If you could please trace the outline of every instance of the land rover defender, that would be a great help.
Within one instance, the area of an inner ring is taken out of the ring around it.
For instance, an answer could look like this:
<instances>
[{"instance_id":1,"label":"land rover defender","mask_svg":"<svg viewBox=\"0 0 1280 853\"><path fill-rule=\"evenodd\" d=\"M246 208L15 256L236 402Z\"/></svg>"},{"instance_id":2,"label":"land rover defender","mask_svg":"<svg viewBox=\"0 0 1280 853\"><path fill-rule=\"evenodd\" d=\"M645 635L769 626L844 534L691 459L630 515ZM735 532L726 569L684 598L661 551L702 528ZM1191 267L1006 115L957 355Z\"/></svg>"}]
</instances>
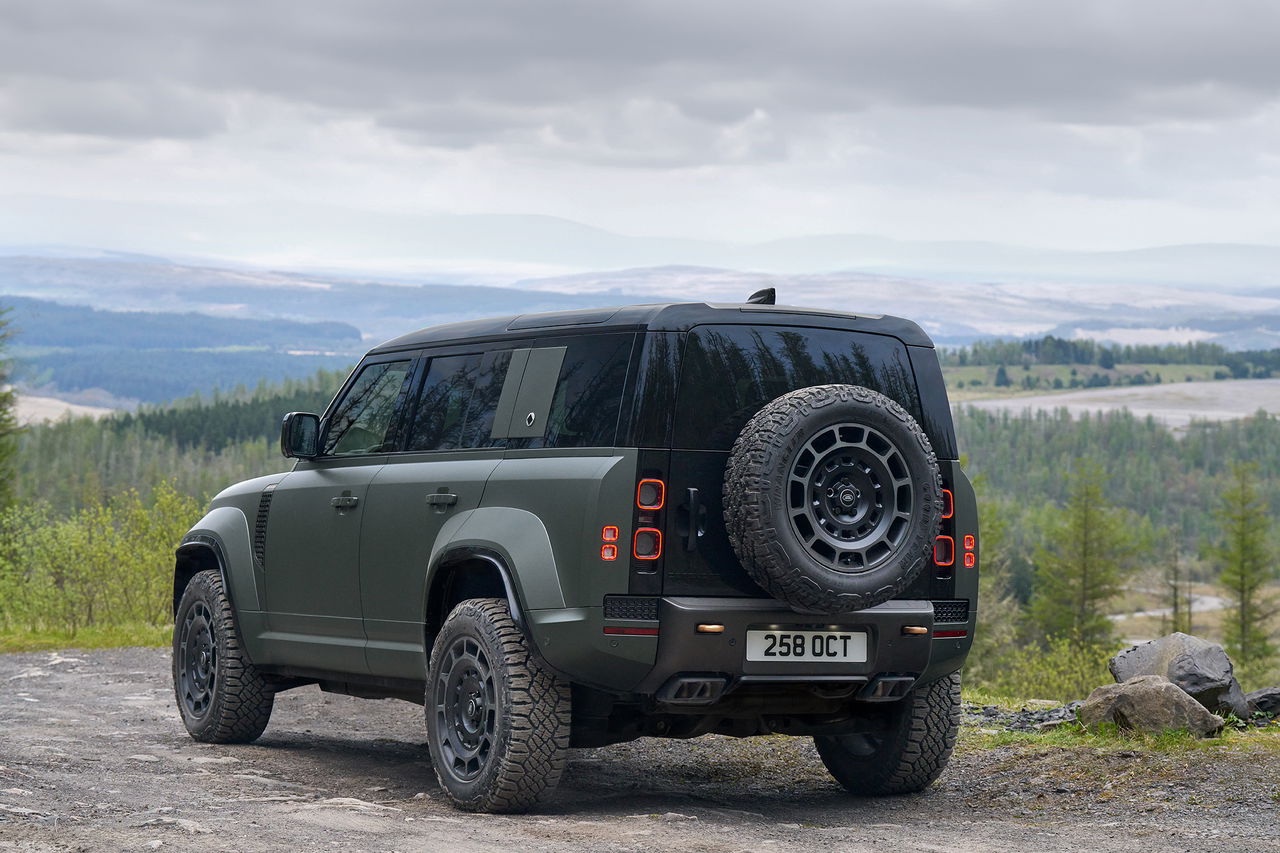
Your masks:
<instances>
[{"instance_id":1,"label":"land rover defender","mask_svg":"<svg viewBox=\"0 0 1280 853\"><path fill-rule=\"evenodd\" d=\"M462 810L525 811L554 790L571 748L600 746L640 737L749 736L772 733L814 737L822 762L847 790L866 795L920 791L936 778L950 756L959 719L959 673L975 628L979 546L975 494L961 469L942 372L931 341L915 323L891 317L772 305L764 298L741 304L662 304L517 316L441 325L391 340L366 354L324 413L285 415L280 444L292 470L239 483L220 493L177 550L174 579L173 677L178 707L191 737L211 743L252 742L267 727L275 693L304 685L364 697L405 699L424 705L431 763L445 792Z\"/></svg>"}]
</instances>

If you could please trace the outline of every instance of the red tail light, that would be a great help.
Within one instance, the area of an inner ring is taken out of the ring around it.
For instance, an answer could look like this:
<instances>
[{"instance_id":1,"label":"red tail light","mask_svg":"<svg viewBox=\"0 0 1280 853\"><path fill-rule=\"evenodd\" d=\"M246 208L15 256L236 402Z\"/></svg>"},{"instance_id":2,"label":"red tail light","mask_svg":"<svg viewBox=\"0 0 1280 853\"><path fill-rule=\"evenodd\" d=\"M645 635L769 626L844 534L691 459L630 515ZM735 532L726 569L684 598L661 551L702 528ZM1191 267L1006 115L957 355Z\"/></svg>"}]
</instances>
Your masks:
<instances>
[{"instance_id":1,"label":"red tail light","mask_svg":"<svg viewBox=\"0 0 1280 853\"><path fill-rule=\"evenodd\" d=\"M662 532L655 528L641 528L635 531L633 553L636 559L643 560L656 560L662 555Z\"/></svg>"},{"instance_id":2,"label":"red tail light","mask_svg":"<svg viewBox=\"0 0 1280 853\"><path fill-rule=\"evenodd\" d=\"M936 536L933 552L935 564L940 567L948 567L954 565L955 559L955 543L952 537L944 535Z\"/></svg>"},{"instance_id":3,"label":"red tail light","mask_svg":"<svg viewBox=\"0 0 1280 853\"><path fill-rule=\"evenodd\" d=\"M954 499L953 492L948 489L942 489L942 495L943 511L941 517L943 519L951 519L954 515Z\"/></svg>"},{"instance_id":4,"label":"red tail light","mask_svg":"<svg viewBox=\"0 0 1280 853\"><path fill-rule=\"evenodd\" d=\"M616 545L610 544L605 544L601 546L601 559L607 561L612 561L617 559L618 549Z\"/></svg>"},{"instance_id":5,"label":"red tail light","mask_svg":"<svg viewBox=\"0 0 1280 853\"><path fill-rule=\"evenodd\" d=\"M976 555L970 552L964 555L963 562L965 568L974 568L976 565Z\"/></svg>"},{"instance_id":6,"label":"red tail light","mask_svg":"<svg viewBox=\"0 0 1280 853\"><path fill-rule=\"evenodd\" d=\"M665 503L665 484L662 480L654 479L641 479L637 488L636 504L640 509L654 511L662 509Z\"/></svg>"},{"instance_id":7,"label":"red tail light","mask_svg":"<svg viewBox=\"0 0 1280 853\"><path fill-rule=\"evenodd\" d=\"M602 528L602 541L607 542L616 542L619 538L619 528L616 526L610 525Z\"/></svg>"}]
</instances>

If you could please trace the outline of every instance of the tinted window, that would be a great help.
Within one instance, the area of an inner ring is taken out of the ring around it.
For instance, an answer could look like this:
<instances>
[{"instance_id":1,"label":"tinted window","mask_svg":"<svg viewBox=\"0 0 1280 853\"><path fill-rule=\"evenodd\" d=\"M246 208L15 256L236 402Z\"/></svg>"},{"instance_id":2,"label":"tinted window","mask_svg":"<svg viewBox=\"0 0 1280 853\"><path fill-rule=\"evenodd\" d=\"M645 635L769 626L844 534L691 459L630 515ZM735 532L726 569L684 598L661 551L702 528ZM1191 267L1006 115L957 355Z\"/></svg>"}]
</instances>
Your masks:
<instances>
[{"instance_id":1,"label":"tinted window","mask_svg":"<svg viewBox=\"0 0 1280 853\"><path fill-rule=\"evenodd\" d=\"M768 402L792 390L821 384L840 383L861 385L887 394L919 419L919 400L904 346L894 338L838 330L748 326L701 326L688 334L675 417L674 445L680 448L728 450L746 422Z\"/></svg>"},{"instance_id":2,"label":"tinted window","mask_svg":"<svg viewBox=\"0 0 1280 853\"><path fill-rule=\"evenodd\" d=\"M325 455L352 455L385 452L393 449L395 417L403 396L411 362L407 360L366 365L357 376L329 419L324 448Z\"/></svg>"},{"instance_id":3,"label":"tinted window","mask_svg":"<svg viewBox=\"0 0 1280 853\"><path fill-rule=\"evenodd\" d=\"M527 447L605 447L614 445L624 385L635 335L628 333L590 335L539 342L537 346L566 346L566 351L549 412L546 432L543 438L528 440Z\"/></svg>"},{"instance_id":4,"label":"tinted window","mask_svg":"<svg viewBox=\"0 0 1280 853\"><path fill-rule=\"evenodd\" d=\"M491 438L494 414L510 359L510 350L489 353L434 357L429 363L409 430L409 437L406 449L416 451L502 446L504 441Z\"/></svg>"},{"instance_id":5,"label":"tinted window","mask_svg":"<svg viewBox=\"0 0 1280 853\"><path fill-rule=\"evenodd\" d=\"M631 437L628 444L640 447L664 447L670 445L670 430L679 373L679 365L683 335L671 332L653 332L645 334L634 390Z\"/></svg>"}]
</instances>

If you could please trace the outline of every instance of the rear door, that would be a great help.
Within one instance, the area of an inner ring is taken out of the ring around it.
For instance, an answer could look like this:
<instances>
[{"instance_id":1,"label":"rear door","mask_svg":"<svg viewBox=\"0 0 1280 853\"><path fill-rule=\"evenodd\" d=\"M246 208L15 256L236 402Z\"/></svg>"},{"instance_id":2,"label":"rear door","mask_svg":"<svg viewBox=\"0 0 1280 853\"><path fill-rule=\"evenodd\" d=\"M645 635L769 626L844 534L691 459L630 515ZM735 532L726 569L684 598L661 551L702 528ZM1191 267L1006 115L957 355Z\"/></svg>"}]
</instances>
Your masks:
<instances>
[{"instance_id":1,"label":"rear door","mask_svg":"<svg viewBox=\"0 0 1280 853\"><path fill-rule=\"evenodd\" d=\"M792 390L830 383L857 384L887 394L919 419L919 398L905 346L893 337L844 330L764 325L707 325L693 328L687 335L673 417L669 485L676 512L668 514L666 537L669 543L663 569L663 592L668 595L765 596L739 563L729 541L723 518L722 490L725 466L734 441L750 418L768 402ZM692 509L699 520L691 537L689 522Z\"/></svg>"},{"instance_id":2,"label":"rear door","mask_svg":"<svg viewBox=\"0 0 1280 853\"><path fill-rule=\"evenodd\" d=\"M361 537L359 598L363 603L368 665L374 675L421 679L425 668L423 626L426 576L430 555L442 526L454 515L479 506L486 481L500 460L507 441L502 430L494 430L495 417L508 373L518 385L522 361L517 343L508 343L490 351L442 350L428 353L405 425L402 449L390 456L371 482Z\"/></svg>"},{"instance_id":3,"label":"rear door","mask_svg":"<svg viewBox=\"0 0 1280 853\"><path fill-rule=\"evenodd\" d=\"M277 653L272 662L346 672L366 672L362 615L359 591L359 547L361 523L366 511L368 487L398 441L397 432L412 374L413 358L400 355L367 360L352 377L328 417L322 436L322 455L314 460L302 460L275 488L270 497L263 561L268 615L268 638Z\"/></svg>"}]
</instances>

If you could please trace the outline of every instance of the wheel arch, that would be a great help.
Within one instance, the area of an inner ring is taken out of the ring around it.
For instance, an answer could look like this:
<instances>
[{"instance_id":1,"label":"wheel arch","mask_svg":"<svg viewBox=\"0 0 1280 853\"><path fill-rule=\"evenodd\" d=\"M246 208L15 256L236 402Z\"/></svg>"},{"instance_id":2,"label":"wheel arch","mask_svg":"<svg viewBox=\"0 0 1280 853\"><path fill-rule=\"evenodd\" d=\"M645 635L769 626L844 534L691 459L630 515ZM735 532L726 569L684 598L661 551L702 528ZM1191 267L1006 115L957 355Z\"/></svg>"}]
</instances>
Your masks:
<instances>
[{"instance_id":1,"label":"wheel arch","mask_svg":"<svg viewBox=\"0 0 1280 853\"><path fill-rule=\"evenodd\" d=\"M254 557L247 519L241 511L233 507L220 507L210 511L185 535L175 553L173 606L175 611L187 584L198 571L214 568L220 573L226 593L236 611L244 610L257 611L262 609L258 575L259 569Z\"/></svg>"},{"instance_id":2,"label":"wheel arch","mask_svg":"<svg viewBox=\"0 0 1280 853\"><path fill-rule=\"evenodd\" d=\"M507 601L513 620L520 629L528 633L523 604L512 572L505 557L496 550L482 546L469 545L454 547L444 551L437 556L430 567L425 590L424 611L424 652L429 659L435 639L452 609L465 600L476 598L502 598Z\"/></svg>"}]
</instances>

